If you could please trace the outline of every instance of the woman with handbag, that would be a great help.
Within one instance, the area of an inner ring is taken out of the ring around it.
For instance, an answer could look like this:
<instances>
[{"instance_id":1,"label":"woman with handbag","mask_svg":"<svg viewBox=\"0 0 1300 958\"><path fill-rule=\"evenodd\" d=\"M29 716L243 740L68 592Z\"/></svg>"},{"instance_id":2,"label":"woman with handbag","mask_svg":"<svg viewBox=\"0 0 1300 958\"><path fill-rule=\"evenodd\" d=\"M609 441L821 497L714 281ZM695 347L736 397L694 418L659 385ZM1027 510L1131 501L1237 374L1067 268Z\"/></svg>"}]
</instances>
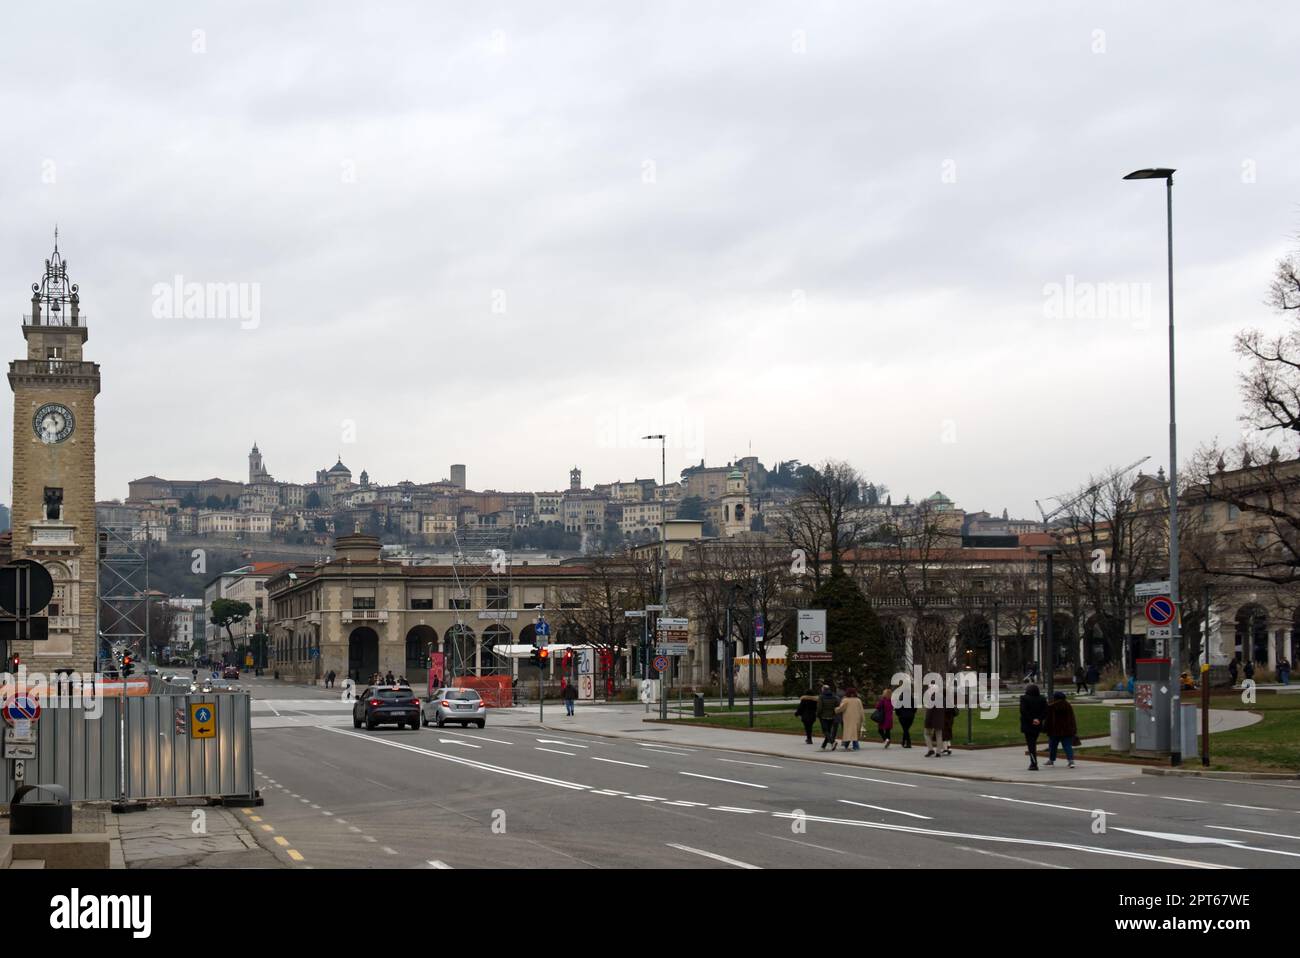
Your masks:
<instances>
[{"instance_id":1,"label":"woman with handbag","mask_svg":"<svg viewBox=\"0 0 1300 958\"><path fill-rule=\"evenodd\" d=\"M889 747L891 743L891 732L894 720L894 705L892 700L890 688L884 688L873 712L870 717L877 727L885 748Z\"/></svg>"},{"instance_id":2,"label":"woman with handbag","mask_svg":"<svg viewBox=\"0 0 1300 958\"><path fill-rule=\"evenodd\" d=\"M1047 766L1054 766L1059 745L1063 745L1069 768L1075 768L1073 748L1077 733L1077 722L1071 706L1064 692L1056 691L1048 707L1044 724L1049 740L1049 752Z\"/></svg>"}]
</instances>

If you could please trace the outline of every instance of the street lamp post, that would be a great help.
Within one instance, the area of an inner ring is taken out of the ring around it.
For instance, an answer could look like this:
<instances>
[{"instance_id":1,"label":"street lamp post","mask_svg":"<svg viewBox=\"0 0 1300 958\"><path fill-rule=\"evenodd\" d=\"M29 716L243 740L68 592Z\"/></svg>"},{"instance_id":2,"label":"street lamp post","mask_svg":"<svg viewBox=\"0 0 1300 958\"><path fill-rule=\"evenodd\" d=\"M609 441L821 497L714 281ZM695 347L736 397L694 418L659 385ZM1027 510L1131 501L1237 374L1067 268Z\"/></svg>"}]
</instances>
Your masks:
<instances>
[{"instance_id":1,"label":"street lamp post","mask_svg":"<svg viewBox=\"0 0 1300 958\"><path fill-rule=\"evenodd\" d=\"M660 549L661 575L660 604L667 610L666 567L667 558L666 550L666 434L654 434L641 437L645 440L659 439L661 443L661 485L660 489L661 499Z\"/></svg>"},{"instance_id":2,"label":"street lamp post","mask_svg":"<svg viewBox=\"0 0 1300 958\"><path fill-rule=\"evenodd\" d=\"M1181 616L1179 590L1179 550L1175 381L1175 338L1173 284L1172 203L1173 168L1150 168L1135 171L1125 176L1125 180L1163 179L1166 183L1167 217L1168 342L1169 442L1169 563L1170 598L1174 608L1174 616L1171 626L1170 670L1173 690L1171 705L1172 711L1170 743L1171 750L1170 765L1179 766L1182 760L1181 725Z\"/></svg>"}]
</instances>

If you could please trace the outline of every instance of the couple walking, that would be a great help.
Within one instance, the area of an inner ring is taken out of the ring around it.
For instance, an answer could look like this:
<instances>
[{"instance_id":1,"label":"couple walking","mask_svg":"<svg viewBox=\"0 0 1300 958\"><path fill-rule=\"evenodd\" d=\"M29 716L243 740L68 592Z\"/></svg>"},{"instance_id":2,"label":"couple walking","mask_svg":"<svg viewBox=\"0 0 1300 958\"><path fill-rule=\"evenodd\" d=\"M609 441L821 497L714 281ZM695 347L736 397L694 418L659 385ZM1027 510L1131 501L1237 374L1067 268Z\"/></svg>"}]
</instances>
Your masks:
<instances>
[{"instance_id":1,"label":"couple walking","mask_svg":"<svg viewBox=\"0 0 1300 958\"><path fill-rule=\"evenodd\" d=\"M1030 685L1020 700L1020 714L1021 730L1025 737L1030 762L1028 770L1038 770L1037 742L1040 734L1047 733L1049 742L1048 767L1055 765L1058 748L1063 746L1069 768L1075 768L1073 747L1082 744L1077 735L1077 722L1071 706L1064 692L1056 691L1050 703L1042 695L1036 685Z\"/></svg>"}]
</instances>

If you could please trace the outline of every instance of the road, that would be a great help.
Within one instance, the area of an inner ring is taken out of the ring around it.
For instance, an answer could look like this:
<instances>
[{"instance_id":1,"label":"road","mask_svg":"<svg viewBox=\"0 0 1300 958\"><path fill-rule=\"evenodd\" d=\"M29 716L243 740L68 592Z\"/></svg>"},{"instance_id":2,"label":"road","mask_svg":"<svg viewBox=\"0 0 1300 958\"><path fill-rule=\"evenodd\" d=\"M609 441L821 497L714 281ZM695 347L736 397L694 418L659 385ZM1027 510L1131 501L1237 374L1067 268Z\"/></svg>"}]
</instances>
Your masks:
<instances>
[{"instance_id":1,"label":"road","mask_svg":"<svg viewBox=\"0 0 1300 958\"><path fill-rule=\"evenodd\" d=\"M255 835L288 866L422 868L527 867L676 868L925 867L988 868L1294 868L1300 866L1300 783L1242 782L1148 776L1090 781L1086 767L1045 769L1044 781L1001 783L858 767L754 754L656 743L649 731L642 741L538 728L535 713L490 713L487 729L354 730L348 705L334 693L248 679L254 698L254 756L265 807L258 810ZM636 727L640 716L629 709L627 726ZM564 721L558 703L547 720Z\"/></svg>"}]
</instances>

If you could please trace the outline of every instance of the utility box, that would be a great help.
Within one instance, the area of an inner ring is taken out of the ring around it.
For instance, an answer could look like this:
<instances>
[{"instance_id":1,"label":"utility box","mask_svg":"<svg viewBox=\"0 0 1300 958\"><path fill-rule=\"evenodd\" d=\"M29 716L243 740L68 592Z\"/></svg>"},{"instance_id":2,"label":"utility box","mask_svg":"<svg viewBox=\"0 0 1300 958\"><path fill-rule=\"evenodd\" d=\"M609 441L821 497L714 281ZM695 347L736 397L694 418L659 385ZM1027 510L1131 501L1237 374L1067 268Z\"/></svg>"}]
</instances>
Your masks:
<instances>
[{"instance_id":1,"label":"utility box","mask_svg":"<svg viewBox=\"0 0 1300 958\"><path fill-rule=\"evenodd\" d=\"M693 696L693 716L697 718L701 718L705 717L705 697L703 693L696 692Z\"/></svg>"},{"instance_id":2,"label":"utility box","mask_svg":"<svg viewBox=\"0 0 1300 958\"><path fill-rule=\"evenodd\" d=\"M1135 661L1135 674L1134 693L1135 743L1134 754L1143 757L1161 757L1168 756L1170 749L1172 717L1172 687L1170 679L1170 660L1166 658L1140 658Z\"/></svg>"},{"instance_id":3,"label":"utility box","mask_svg":"<svg viewBox=\"0 0 1300 958\"><path fill-rule=\"evenodd\" d=\"M1109 719L1110 735L1110 750L1126 754L1132 750L1132 726L1133 710L1126 707L1111 708Z\"/></svg>"},{"instance_id":4,"label":"utility box","mask_svg":"<svg viewBox=\"0 0 1300 958\"><path fill-rule=\"evenodd\" d=\"M1184 762L1199 754L1198 743L1199 722L1198 717L1198 706L1194 703L1183 703L1181 706L1182 716L1180 749Z\"/></svg>"}]
</instances>

